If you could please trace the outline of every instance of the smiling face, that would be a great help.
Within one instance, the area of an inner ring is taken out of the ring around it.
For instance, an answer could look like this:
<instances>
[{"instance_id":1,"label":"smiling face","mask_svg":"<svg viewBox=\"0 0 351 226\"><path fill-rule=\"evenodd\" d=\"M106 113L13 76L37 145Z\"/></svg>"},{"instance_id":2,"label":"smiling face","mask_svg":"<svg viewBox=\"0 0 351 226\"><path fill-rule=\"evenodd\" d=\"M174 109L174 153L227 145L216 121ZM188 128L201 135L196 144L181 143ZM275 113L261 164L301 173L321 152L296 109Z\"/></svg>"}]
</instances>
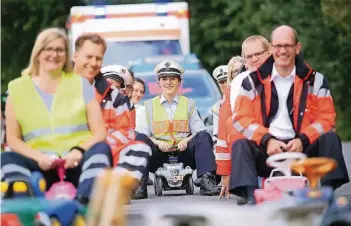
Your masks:
<instances>
[{"instance_id":1,"label":"smiling face","mask_svg":"<svg viewBox=\"0 0 351 226\"><path fill-rule=\"evenodd\" d=\"M89 80L88 81L92 82L96 76L100 73L100 70L102 66L103 54L104 56L105 49L103 45L101 44L96 44L89 40L86 40L79 49L75 51L74 58L74 63L75 61L74 69L75 73L76 73L87 78Z\"/></svg>"},{"instance_id":2,"label":"smiling face","mask_svg":"<svg viewBox=\"0 0 351 226\"><path fill-rule=\"evenodd\" d=\"M162 93L165 95L175 95L177 92L181 81L179 77L175 76L164 76L159 79L159 83L161 88Z\"/></svg>"},{"instance_id":3,"label":"smiling face","mask_svg":"<svg viewBox=\"0 0 351 226\"><path fill-rule=\"evenodd\" d=\"M138 82L134 82L133 87L133 91L131 101L135 104L139 103L140 99L144 96L145 92L143 84L142 84Z\"/></svg>"},{"instance_id":4,"label":"smiling face","mask_svg":"<svg viewBox=\"0 0 351 226\"><path fill-rule=\"evenodd\" d=\"M274 62L277 67L283 67L290 68L294 66L295 64L295 59L296 55L298 55L301 49L301 44L295 40L295 36L294 31L290 28L286 26L282 26L282 27L276 29L273 33L271 38L272 40L271 46L272 46Z\"/></svg>"},{"instance_id":5,"label":"smiling face","mask_svg":"<svg viewBox=\"0 0 351 226\"><path fill-rule=\"evenodd\" d=\"M60 38L48 43L40 52L38 56L38 58L40 71L42 71L53 72L58 70L62 70L67 60L65 40L61 38Z\"/></svg>"},{"instance_id":6,"label":"smiling face","mask_svg":"<svg viewBox=\"0 0 351 226\"><path fill-rule=\"evenodd\" d=\"M257 39L247 42L243 47L243 52L247 68L252 71L256 70L267 60L270 55L268 49L264 47L263 42Z\"/></svg>"}]
</instances>

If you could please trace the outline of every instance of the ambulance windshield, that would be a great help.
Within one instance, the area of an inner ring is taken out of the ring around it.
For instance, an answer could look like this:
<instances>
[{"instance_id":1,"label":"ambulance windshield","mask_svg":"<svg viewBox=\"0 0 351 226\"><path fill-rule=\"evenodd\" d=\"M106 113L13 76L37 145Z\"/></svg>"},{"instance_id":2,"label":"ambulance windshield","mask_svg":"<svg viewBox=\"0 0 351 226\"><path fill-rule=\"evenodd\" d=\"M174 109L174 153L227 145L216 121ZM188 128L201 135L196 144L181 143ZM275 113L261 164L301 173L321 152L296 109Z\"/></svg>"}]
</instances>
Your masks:
<instances>
[{"instance_id":1,"label":"ambulance windshield","mask_svg":"<svg viewBox=\"0 0 351 226\"><path fill-rule=\"evenodd\" d=\"M104 56L103 65L118 64L128 66L128 62L136 59L141 57L141 58L154 56L167 55L180 55L182 54L180 45L179 40L151 40L149 41L138 41L116 42L107 42L107 50Z\"/></svg>"}]
</instances>

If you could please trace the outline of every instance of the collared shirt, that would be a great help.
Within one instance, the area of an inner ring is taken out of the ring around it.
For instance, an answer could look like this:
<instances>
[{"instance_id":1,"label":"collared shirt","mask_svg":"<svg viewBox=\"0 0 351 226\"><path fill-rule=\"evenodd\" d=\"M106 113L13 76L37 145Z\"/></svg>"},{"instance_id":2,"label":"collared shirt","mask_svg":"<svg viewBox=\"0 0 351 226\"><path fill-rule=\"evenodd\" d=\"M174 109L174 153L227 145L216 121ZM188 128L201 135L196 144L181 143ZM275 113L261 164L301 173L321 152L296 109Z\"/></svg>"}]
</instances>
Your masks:
<instances>
[{"instance_id":1,"label":"collared shirt","mask_svg":"<svg viewBox=\"0 0 351 226\"><path fill-rule=\"evenodd\" d=\"M235 101L239 93L242 83L242 81L252 72L248 70L239 74L234 78L230 84L230 101L232 113L234 110Z\"/></svg>"},{"instance_id":2,"label":"collared shirt","mask_svg":"<svg viewBox=\"0 0 351 226\"><path fill-rule=\"evenodd\" d=\"M195 108L192 113L189 117L189 125L191 134L195 134L198 132L207 130L204 124L204 123L200 117L197 109L195 105ZM179 96L177 93L176 95L173 99L171 104L169 104L163 94L162 94L160 98L160 103L164 108L169 120L172 121L173 118L178 105L179 100ZM145 107L140 109L141 110L138 116L136 117L140 117L140 121L139 119L135 130L136 131L140 133L143 133L148 136L152 136L152 134L149 128L146 117L146 111Z\"/></svg>"},{"instance_id":3,"label":"collared shirt","mask_svg":"<svg viewBox=\"0 0 351 226\"><path fill-rule=\"evenodd\" d=\"M290 139L295 137L295 132L289 116L287 105L287 99L291 88L294 82L296 71L295 65L289 76L285 77L280 76L274 64L273 63L273 67L271 77L271 82L273 82L276 88L279 101L278 110L276 114L269 127L269 132L274 136L279 139Z\"/></svg>"}]
</instances>

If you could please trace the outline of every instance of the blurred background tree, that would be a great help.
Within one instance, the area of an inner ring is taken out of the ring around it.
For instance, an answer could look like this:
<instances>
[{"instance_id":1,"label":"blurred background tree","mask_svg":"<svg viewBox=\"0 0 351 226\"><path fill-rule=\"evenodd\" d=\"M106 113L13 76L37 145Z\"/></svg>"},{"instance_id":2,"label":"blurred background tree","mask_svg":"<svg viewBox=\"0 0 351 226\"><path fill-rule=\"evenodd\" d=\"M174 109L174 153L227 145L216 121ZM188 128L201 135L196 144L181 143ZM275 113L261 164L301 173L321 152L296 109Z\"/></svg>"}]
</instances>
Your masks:
<instances>
[{"instance_id":1,"label":"blurred background tree","mask_svg":"<svg viewBox=\"0 0 351 226\"><path fill-rule=\"evenodd\" d=\"M292 25L298 32L303 48L303 54L306 60L312 67L325 75L329 80L337 111L337 129L344 140L351 140L351 96L351 78L348 74L351 70L351 0L312 0L308 1L300 0L210 0L204 1L188 0L190 13L191 50L197 54L205 67L211 72L218 64L226 64L232 56L241 54L241 43L247 37L254 34L261 34L268 38L273 28L282 24ZM41 29L51 26L59 26L64 27L71 7L75 5L87 5L99 2L98 0L1 0L2 12L1 36L2 46L2 62L1 67L2 91L6 90L7 83L20 75L21 70L26 66L35 37ZM146 3L153 2L152 0L103 0L109 4Z\"/></svg>"}]
</instances>

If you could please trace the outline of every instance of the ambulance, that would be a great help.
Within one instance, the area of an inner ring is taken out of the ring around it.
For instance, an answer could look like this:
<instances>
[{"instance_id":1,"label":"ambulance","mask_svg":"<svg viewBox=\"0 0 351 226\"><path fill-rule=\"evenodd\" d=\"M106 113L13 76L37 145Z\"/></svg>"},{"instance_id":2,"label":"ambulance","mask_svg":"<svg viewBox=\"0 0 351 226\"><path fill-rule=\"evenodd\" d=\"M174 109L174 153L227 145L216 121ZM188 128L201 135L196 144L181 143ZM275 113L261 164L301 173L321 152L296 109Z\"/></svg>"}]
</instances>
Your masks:
<instances>
[{"instance_id":1,"label":"ambulance","mask_svg":"<svg viewBox=\"0 0 351 226\"><path fill-rule=\"evenodd\" d=\"M121 64L127 66L129 62L141 57L148 57L164 55L181 55L190 53L189 21L188 4L185 2L172 2L168 3L129 4L121 5L107 5L85 6L75 6L71 8L67 25L70 41L71 52L74 53L74 43L77 37L86 32L95 32L104 37L107 43L107 50L104 59L103 65L114 64Z\"/></svg>"}]
</instances>

